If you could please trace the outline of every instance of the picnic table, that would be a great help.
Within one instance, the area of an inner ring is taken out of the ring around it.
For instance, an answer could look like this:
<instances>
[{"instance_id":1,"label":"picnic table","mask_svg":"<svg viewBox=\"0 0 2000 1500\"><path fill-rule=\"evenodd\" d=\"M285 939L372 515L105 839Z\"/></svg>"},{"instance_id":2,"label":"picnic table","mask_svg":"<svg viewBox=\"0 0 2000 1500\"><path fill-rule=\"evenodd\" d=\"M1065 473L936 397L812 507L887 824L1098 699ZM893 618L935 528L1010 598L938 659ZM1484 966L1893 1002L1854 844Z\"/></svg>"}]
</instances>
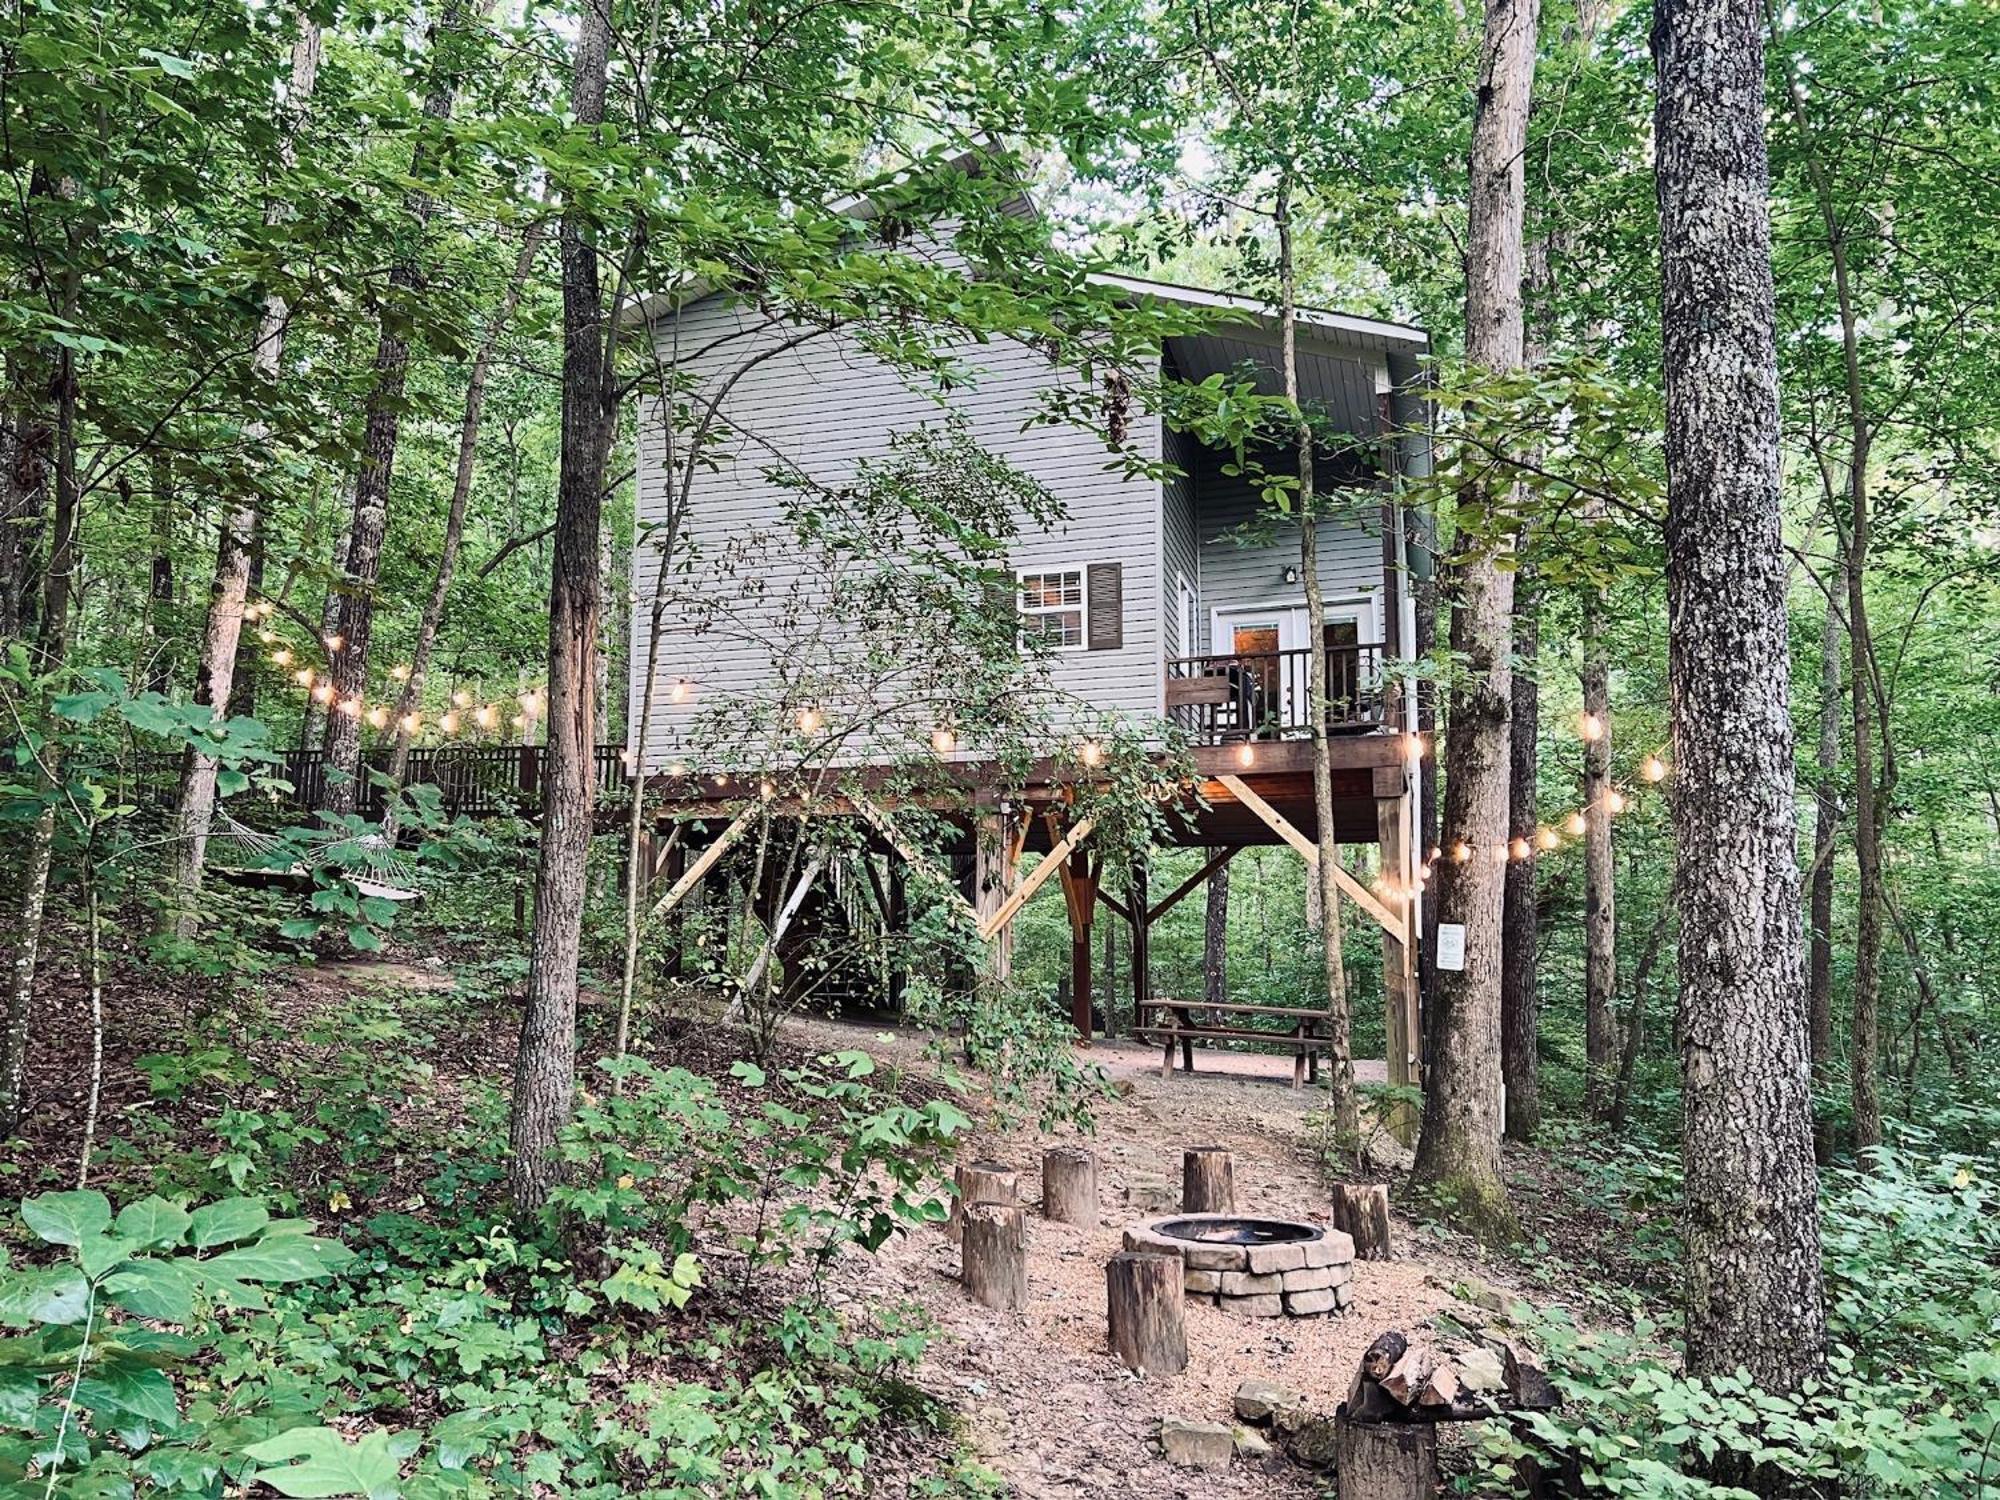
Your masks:
<instances>
[{"instance_id":1,"label":"picnic table","mask_svg":"<svg viewBox=\"0 0 2000 1500\"><path fill-rule=\"evenodd\" d=\"M1140 1004L1134 1035L1163 1043L1161 1077L1171 1075L1175 1049L1178 1042L1185 1072L1194 1072L1193 1047L1195 1040L1250 1040L1287 1048L1293 1052L1293 1088L1301 1087L1310 1078L1316 1079L1319 1053L1330 1051L1330 1012L1289 1006L1240 1003L1214 1003L1155 997ZM1278 1029L1251 1024L1260 1017L1276 1018L1286 1024Z\"/></svg>"}]
</instances>

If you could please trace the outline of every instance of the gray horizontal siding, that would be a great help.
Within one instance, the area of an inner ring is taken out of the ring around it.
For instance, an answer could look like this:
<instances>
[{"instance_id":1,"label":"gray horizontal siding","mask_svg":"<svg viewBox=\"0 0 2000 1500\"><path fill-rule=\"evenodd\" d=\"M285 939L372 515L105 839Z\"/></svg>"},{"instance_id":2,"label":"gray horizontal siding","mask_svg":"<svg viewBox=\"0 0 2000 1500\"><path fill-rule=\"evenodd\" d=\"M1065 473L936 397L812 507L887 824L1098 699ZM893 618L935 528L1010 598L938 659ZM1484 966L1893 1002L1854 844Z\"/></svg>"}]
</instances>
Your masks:
<instances>
[{"instance_id":1,"label":"gray horizontal siding","mask_svg":"<svg viewBox=\"0 0 2000 1500\"><path fill-rule=\"evenodd\" d=\"M1123 641L1119 649L1057 654L1049 670L1052 689L1112 712L1151 716L1161 701L1160 494L1157 483L1125 479L1098 437L1064 426L1022 428L1057 373L1040 353L1006 342L965 348L967 380L941 402L868 354L851 335L824 333L755 365L732 386L722 411L731 437L712 468L696 475L688 532L701 557L691 586L734 600L739 620L704 630L670 615L659 652L646 760L652 770L689 751L686 738L703 708L723 699L754 699L767 690L788 629L781 612L809 594L811 581L794 547L756 551L757 538L781 541L781 495L765 473L787 466L828 487L850 482L860 461L888 454L891 437L960 413L976 442L1049 488L1067 512L1048 532L1021 537L1010 558L1017 567L1071 567L1117 562L1123 569ZM797 330L761 328L761 314L709 297L659 329L662 360L678 357L710 395L751 352L777 343ZM663 444L656 410L640 410L638 512L641 526L666 514ZM632 722L636 723L644 687L647 611L658 567L651 549L642 546L635 567ZM678 678L693 683L693 701L675 705L667 691ZM1139 422L1133 430L1157 458L1159 428ZM746 574L762 586L763 598L742 602Z\"/></svg>"},{"instance_id":2,"label":"gray horizontal siding","mask_svg":"<svg viewBox=\"0 0 2000 1500\"><path fill-rule=\"evenodd\" d=\"M1186 434L1169 429L1164 433L1164 456L1182 472L1167 478L1163 494L1163 570L1161 606L1168 655L1177 656L1195 655L1199 648L1200 632L1198 622L1194 639L1181 639L1179 580L1184 577L1194 588L1199 599L1201 575L1194 474L1200 462L1200 443Z\"/></svg>"}]
</instances>

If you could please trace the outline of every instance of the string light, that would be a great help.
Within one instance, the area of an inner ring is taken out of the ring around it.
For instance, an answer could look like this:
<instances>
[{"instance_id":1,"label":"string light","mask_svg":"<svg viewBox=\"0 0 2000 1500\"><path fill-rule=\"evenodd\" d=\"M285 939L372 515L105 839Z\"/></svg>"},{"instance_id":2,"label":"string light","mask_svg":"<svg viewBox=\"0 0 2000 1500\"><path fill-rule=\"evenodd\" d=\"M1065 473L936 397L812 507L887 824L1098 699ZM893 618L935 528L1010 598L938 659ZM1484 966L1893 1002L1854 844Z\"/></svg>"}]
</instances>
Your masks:
<instances>
[{"instance_id":1,"label":"string light","mask_svg":"<svg viewBox=\"0 0 2000 1500\"><path fill-rule=\"evenodd\" d=\"M684 761L676 760L668 763L666 768L667 774L677 777L687 776L689 768Z\"/></svg>"},{"instance_id":2,"label":"string light","mask_svg":"<svg viewBox=\"0 0 2000 1500\"><path fill-rule=\"evenodd\" d=\"M1239 764L1246 768L1253 766L1255 762L1255 754L1254 747L1247 742L1240 746L1236 757Z\"/></svg>"},{"instance_id":3,"label":"string light","mask_svg":"<svg viewBox=\"0 0 2000 1500\"><path fill-rule=\"evenodd\" d=\"M310 689L314 685L315 674L310 667L302 667L294 675L294 680L300 687Z\"/></svg>"},{"instance_id":4,"label":"string light","mask_svg":"<svg viewBox=\"0 0 2000 1500\"><path fill-rule=\"evenodd\" d=\"M338 712L350 717L355 717L360 714L362 707L361 700L357 697L350 697L340 701L337 705Z\"/></svg>"},{"instance_id":5,"label":"string light","mask_svg":"<svg viewBox=\"0 0 2000 1500\"><path fill-rule=\"evenodd\" d=\"M518 700L521 708L521 714L524 719L532 719L540 716L541 708L541 701L539 695L533 691L529 691L520 695Z\"/></svg>"},{"instance_id":6,"label":"string light","mask_svg":"<svg viewBox=\"0 0 2000 1500\"><path fill-rule=\"evenodd\" d=\"M956 748L956 738L954 733L949 727L941 725L934 729L930 737L931 748L937 755L948 755Z\"/></svg>"},{"instance_id":7,"label":"string light","mask_svg":"<svg viewBox=\"0 0 2000 1500\"><path fill-rule=\"evenodd\" d=\"M399 664L391 669L389 674L392 679L400 683L407 682L412 674L412 667Z\"/></svg>"},{"instance_id":8,"label":"string light","mask_svg":"<svg viewBox=\"0 0 2000 1500\"><path fill-rule=\"evenodd\" d=\"M796 719L801 732L809 735L814 733L824 724L823 715L816 708L801 709Z\"/></svg>"},{"instance_id":9,"label":"string light","mask_svg":"<svg viewBox=\"0 0 2000 1500\"><path fill-rule=\"evenodd\" d=\"M1463 864L1469 861L1472 853L1471 846L1467 843L1461 841L1454 844L1452 851L1452 857L1455 863Z\"/></svg>"},{"instance_id":10,"label":"string light","mask_svg":"<svg viewBox=\"0 0 2000 1500\"><path fill-rule=\"evenodd\" d=\"M519 729L525 729L529 722L528 716L524 713L520 713L513 716L511 722L514 728Z\"/></svg>"},{"instance_id":11,"label":"string light","mask_svg":"<svg viewBox=\"0 0 2000 1500\"><path fill-rule=\"evenodd\" d=\"M1626 797L1616 788L1607 789L1604 800L1607 813L1615 815L1623 812L1628 805Z\"/></svg>"},{"instance_id":12,"label":"string light","mask_svg":"<svg viewBox=\"0 0 2000 1500\"><path fill-rule=\"evenodd\" d=\"M1594 742L1602 738L1604 733L1604 725L1602 719L1594 713L1583 713L1578 720L1579 733L1582 739L1588 742Z\"/></svg>"},{"instance_id":13,"label":"string light","mask_svg":"<svg viewBox=\"0 0 2000 1500\"><path fill-rule=\"evenodd\" d=\"M1102 747L1094 740L1084 740L1079 748L1079 758L1084 766L1093 768L1099 765L1104 757Z\"/></svg>"},{"instance_id":14,"label":"string light","mask_svg":"<svg viewBox=\"0 0 2000 1500\"><path fill-rule=\"evenodd\" d=\"M1514 837L1508 846L1508 853L1511 858L1517 861L1524 861L1530 858L1532 853L1530 842L1526 837Z\"/></svg>"},{"instance_id":15,"label":"string light","mask_svg":"<svg viewBox=\"0 0 2000 1500\"><path fill-rule=\"evenodd\" d=\"M462 709L470 707L473 701L472 696L469 692L463 689L458 689L452 694L451 701L455 708Z\"/></svg>"},{"instance_id":16,"label":"string light","mask_svg":"<svg viewBox=\"0 0 2000 1500\"><path fill-rule=\"evenodd\" d=\"M334 696L334 688L330 682L322 682L313 688L312 695L315 700L323 705L330 704Z\"/></svg>"},{"instance_id":17,"label":"string light","mask_svg":"<svg viewBox=\"0 0 2000 1500\"><path fill-rule=\"evenodd\" d=\"M498 725L498 712L495 706L488 704L480 707L475 716L477 727L483 730L492 730Z\"/></svg>"},{"instance_id":18,"label":"string light","mask_svg":"<svg viewBox=\"0 0 2000 1500\"><path fill-rule=\"evenodd\" d=\"M365 716L367 722L370 726L379 730L386 727L389 720L388 711L379 704L368 709Z\"/></svg>"},{"instance_id":19,"label":"string light","mask_svg":"<svg viewBox=\"0 0 2000 1500\"><path fill-rule=\"evenodd\" d=\"M1572 836L1582 836L1587 830L1587 821L1581 811L1574 811L1565 819L1564 828Z\"/></svg>"},{"instance_id":20,"label":"string light","mask_svg":"<svg viewBox=\"0 0 2000 1500\"><path fill-rule=\"evenodd\" d=\"M440 727L443 732L449 735L457 734L460 726L460 714L455 710L449 710L441 717Z\"/></svg>"},{"instance_id":21,"label":"string light","mask_svg":"<svg viewBox=\"0 0 2000 1500\"><path fill-rule=\"evenodd\" d=\"M401 716L398 722L400 731L405 734L414 735L421 729L421 715L413 712Z\"/></svg>"},{"instance_id":22,"label":"string light","mask_svg":"<svg viewBox=\"0 0 2000 1500\"><path fill-rule=\"evenodd\" d=\"M668 693L669 701L675 703L683 703L689 698L691 690L688 682L684 679L677 679L671 686Z\"/></svg>"},{"instance_id":23,"label":"string light","mask_svg":"<svg viewBox=\"0 0 2000 1500\"><path fill-rule=\"evenodd\" d=\"M1559 846L1559 838L1553 829L1544 826L1538 830L1536 837L1536 846L1543 851L1552 851Z\"/></svg>"},{"instance_id":24,"label":"string light","mask_svg":"<svg viewBox=\"0 0 2000 1500\"><path fill-rule=\"evenodd\" d=\"M272 654L272 662L281 667L289 666L293 658L292 652L287 648L281 648Z\"/></svg>"},{"instance_id":25,"label":"string light","mask_svg":"<svg viewBox=\"0 0 2000 1500\"><path fill-rule=\"evenodd\" d=\"M337 652L342 649L345 640L339 633L329 633L323 637L323 643L329 651Z\"/></svg>"},{"instance_id":26,"label":"string light","mask_svg":"<svg viewBox=\"0 0 2000 1500\"><path fill-rule=\"evenodd\" d=\"M1424 738L1421 733L1412 733L1406 737L1406 743L1408 758L1412 765L1416 765L1422 761L1426 752L1426 746Z\"/></svg>"},{"instance_id":27,"label":"string light","mask_svg":"<svg viewBox=\"0 0 2000 1500\"><path fill-rule=\"evenodd\" d=\"M268 645L274 643L278 638L277 633L267 628L259 631L258 636L261 643Z\"/></svg>"},{"instance_id":28,"label":"string light","mask_svg":"<svg viewBox=\"0 0 2000 1500\"><path fill-rule=\"evenodd\" d=\"M1656 784L1665 779L1667 772L1667 768L1663 760L1657 755L1649 754L1642 763L1641 774L1647 782Z\"/></svg>"}]
</instances>

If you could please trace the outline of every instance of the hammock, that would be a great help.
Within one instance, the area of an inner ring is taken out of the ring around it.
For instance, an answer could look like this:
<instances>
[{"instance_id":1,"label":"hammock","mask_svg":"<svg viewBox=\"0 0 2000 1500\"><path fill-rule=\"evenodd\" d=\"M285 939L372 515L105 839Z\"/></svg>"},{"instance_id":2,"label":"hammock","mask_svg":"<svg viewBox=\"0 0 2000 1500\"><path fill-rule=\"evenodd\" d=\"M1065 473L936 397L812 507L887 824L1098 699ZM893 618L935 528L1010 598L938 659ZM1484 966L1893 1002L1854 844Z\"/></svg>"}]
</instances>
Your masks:
<instances>
[{"instance_id":1,"label":"hammock","mask_svg":"<svg viewBox=\"0 0 2000 1500\"><path fill-rule=\"evenodd\" d=\"M254 877L259 875L308 879L321 867L336 863L347 871L347 877L361 894L400 903L421 897L414 869L381 834L324 836L297 855L289 866L276 863L296 848L295 843L276 835L255 830L225 813L213 838L230 840L253 862L249 866L225 873ZM366 873L356 873L356 866L365 867Z\"/></svg>"}]
</instances>

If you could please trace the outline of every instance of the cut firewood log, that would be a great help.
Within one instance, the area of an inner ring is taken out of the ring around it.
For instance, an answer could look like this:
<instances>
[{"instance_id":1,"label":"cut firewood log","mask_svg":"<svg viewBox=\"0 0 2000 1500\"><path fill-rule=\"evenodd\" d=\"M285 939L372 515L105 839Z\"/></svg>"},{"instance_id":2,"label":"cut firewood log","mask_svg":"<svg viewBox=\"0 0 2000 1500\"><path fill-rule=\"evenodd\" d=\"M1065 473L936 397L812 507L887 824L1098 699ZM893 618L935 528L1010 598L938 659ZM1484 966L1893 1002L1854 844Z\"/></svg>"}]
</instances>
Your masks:
<instances>
[{"instance_id":1,"label":"cut firewood log","mask_svg":"<svg viewBox=\"0 0 2000 1500\"><path fill-rule=\"evenodd\" d=\"M1370 1378L1362 1369L1357 1371L1351 1383L1345 1407L1352 1420L1363 1422L1407 1421L1409 1413L1385 1393L1377 1380Z\"/></svg>"},{"instance_id":2,"label":"cut firewood log","mask_svg":"<svg viewBox=\"0 0 2000 1500\"><path fill-rule=\"evenodd\" d=\"M1521 1359L1512 1345L1502 1341L1500 1347L1505 1385L1514 1406L1520 1409L1539 1411L1554 1410L1561 1399L1552 1382L1542 1369Z\"/></svg>"},{"instance_id":3,"label":"cut firewood log","mask_svg":"<svg viewBox=\"0 0 2000 1500\"><path fill-rule=\"evenodd\" d=\"M1003 1311L1019 1311L1027 1302L1025 1215L1018 1204L978 1202L964 1206L962 1226L962 1281L968 1294L983 1305Z\"/></svg>"},{"instance_id":4,"label":"cut firewood log","mask_svg":"<svg viewBox=\"0 0 2000 1500\"><path fill-rule=\"evenodd\" d=\"M1435 1365L1427 1379L1417 1393L1416 1404L1425 1408L1450 1409L1458 1400L1461 1393L1461 1384L1451 1362L1441 1361Z\"/></svg>"},{"instance_id":5,"label":"cut firewood log","mask_svg":"<svg viewBox=\"0 0 2000 1500\"><path fill-rule=\"evenodd\" d=\"M967 1205L980 1202L1015 1203L1019 1201L1018 1173L1005 1163L989 1160L981 1160L957 1165L954 1175L957 1192L951 1206L945 1228L947 1237L954 1242L960 1240L963 1209Z\"/></svg>"},{"instance_id":6,"label":"cut firewood log","mask_svg":"<svg viewBox=\"0 0 2000 1500\"><path fill-rule=\"evenodd\" d=\"M1409 1349L1408 1339L1401 1331L1392 1329L1377 1336L1363 1354L1360 1366L1361 1373L1374 1381L1381 1381Z\"/></svg>"},{"instance_id":7,"label":"cut firewood log","mask_svg":"<svg viewBox=\"0 0 2000 1500\"><path fill-rule=\"evenodd\" d=\"M1339 1500L1432 1500L1439 1488L1436 1429L1428 1424L1376 1423L1355 1419L1344 1408L1337 1415L1337 1467Z\"/></svg>"},{"instance_id":8,"label":"cut firewood log","mask_svg":"<svg viewBox=\"0 0 2000 1500\"><path fill-rule=\"evenodd\" d=\"M1219 1146L1204 1146L1185 1149L1182 1208L1184 1212L1228 1214L1235 1212L1231 1153Z\"/></svg>"},{"instance_id":9,"label":"cut firewood log","mask_svg":"<svg viewBox=\"0 0 2000 1500\"><path fill-rule=\"evenodd\" d=\"M1410 1347L1401 1356L1380 1383L1384 1392L1400 1405L1407 1407L1413 1403L1431 1376L1435 1365L1434 1357L1430 1351L1421 1347Z\"/></svg>"},{"instance_id":10,"label":"cut firewood log","mask_svg":"<svg viewBox=\"0 0 2000 1500\"><path fill-rule=\"evenodd\" d=\"M1081 1147L1055 1147L1044 1152L1042 1160L1042 1211L1045 1218L1087 1228L1096 1228L1100 1220L1097 1160L1093 1152Z\"/></svg>"},{"instance_id":11,"label":"cut firewood log","mask_svg":"<svg viewBox=\"0 0 2000 1500\"><path fill-rule=\"evenodd\" d=\"M1386 1184L1335 1184L1332 1191L1331 1220L1333 1227L1350 1235L1354 1242L1356 1259L1387 1260L1393 1258L1388 1188Z\"/></svg>"},{"instance_id":12,"label":"cut firewood log","mask_svg":"<svg viewBox=\"0 0 2000 1500\"><path fill-rule=\"evenodd\" d=\"M1107 1299L1108 1343L1113 1354L1129 1368L1151 1375L1177 1374L1187 1367L1188 1357L1183 1318L1184 1301L1183 1262L1177 1254L1122 1251L1107 1264Z\"/></svg>"}]
</instances>

